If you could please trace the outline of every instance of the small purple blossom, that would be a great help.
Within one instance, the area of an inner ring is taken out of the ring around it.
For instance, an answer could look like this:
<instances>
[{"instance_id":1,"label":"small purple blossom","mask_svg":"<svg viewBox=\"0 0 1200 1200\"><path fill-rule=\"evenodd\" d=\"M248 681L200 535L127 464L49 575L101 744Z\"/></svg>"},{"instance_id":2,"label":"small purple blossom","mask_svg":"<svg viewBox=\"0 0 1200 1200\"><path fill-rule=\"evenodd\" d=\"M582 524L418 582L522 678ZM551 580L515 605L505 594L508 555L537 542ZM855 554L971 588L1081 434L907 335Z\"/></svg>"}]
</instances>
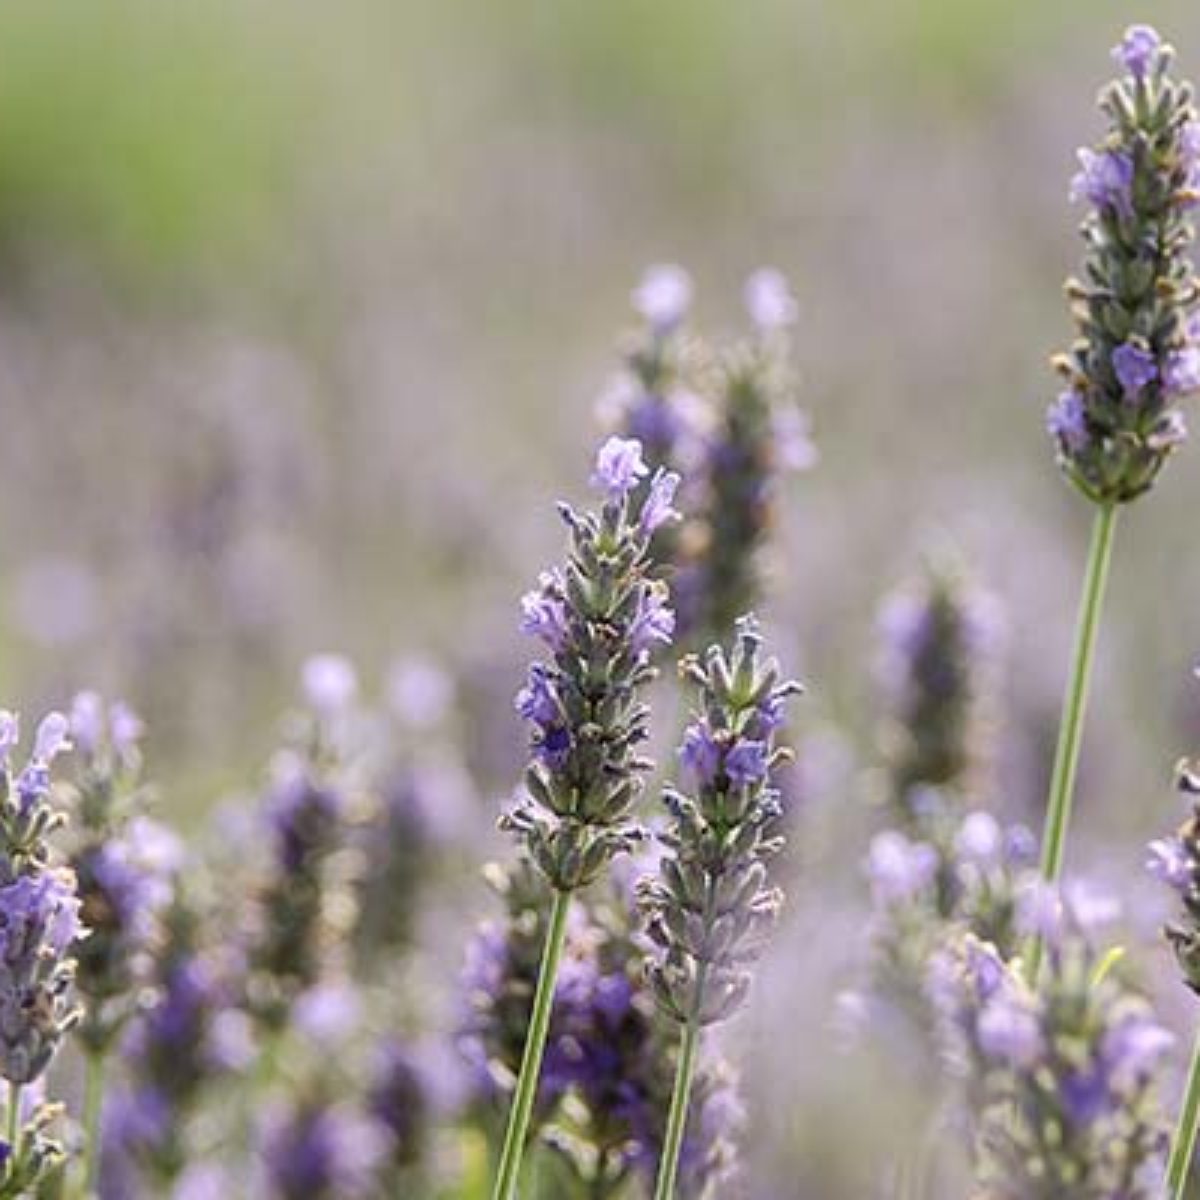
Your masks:
<instances>
[{"instance_id":1,"label":"small purple blossom","mask_svg":"<svg viewBox=\"0 0 1200 1200\"><path fill-rule=\"evenodd\" d=\"M693 724L686 729L679 754L682 765L698 783L705 785L713 782L721 766L721 752L707 727L702 724Z\"/></svg>"},{"instance_id":2,"label":"small purple blossom","mask_svg":"<svg viewBox=\"0 0 1200 1200\"><path fill-rule=\"evenodd\" d=\"M1133 161L1124 151L1105 150L1098 152L1082 147L1077 154L1082 169L1072 178L1069 195L1072 203L1084 199L1098 209L1110 209L1123 216L1129 215L1132 210L1131 193L1133 177Z\"/></svg>"},{"instance_id":3,"label":"small purple blossom","mask_svg":"<svg viewBox=\"0 0 1200 1200\"><path fill-rule=\"evenodd\" d=\"M1146 870L1155 878L1166 885L1181 892L1186 892L1193 884L1196 866L1183 843L1177 838L1171 837L1152 841L1147 848Z\"/></svg>"},{"instance_id":4,"label":"small purple blossom","mask_svg":"<svg viewBox=\"0 0 1200 1200\"><path fill-rule=\"evenodd\" d=\"M591 478L591 485L606 494L609 500L619 500L627 496L648 473L648 468L643 460L641 443L634 439L625 439L614 435L608 438L601 447L597 455L595 470Z\"/></svg>"},{"instance_id":5,"label":"small purple blossom","mask_svg":"<svg viewBox=\"0 0 1200 1200\"><path fill-rule=\"evenodd\" d=\"M1000 989L979 1014L977 1032L981 1051L990 1058L1018 1067L1028 1069L1038 1060L1043 1050L1042 1035L1037 1013L1008 989Z\"/></svg>"},{"instance_id":6,"label":"small purple blossom","mask_svg":"<svg viewBox=\"0 0 1200 1200\"><path fill-rule=\"evenodd\" d=\"M36 734L32 758L36 762L48 766L61 754L71 749L71 743L69 739L70 723L62 713L55 711L46 715L40 723Z\"/></svg>"},{"instance_id":7,"label":"small purple blossom","mask_svg":"<svg viewBox=\"0 0 1200 1200\"><path fill-rule=\"evenodd\" d=\"M1157 60L1161 44L1161 38L1153 27L1143 24L1129 26L1120 44L1113 49L1112 56L1115 62L1130 72L1135 79L1142 80L1148 75Z\"/></svg>"},{"instance_id":8,"label":"small purple blossom","mask_svg":"<svg viewBox=\"0 0 1200 1200\"><path fill-rule=\"evenodd\" d=\"M518 712L524 719L543 726L554 724L562 720L561 707L551 679L551 670L545 664L535 663L530 666L526 685L517 695L515 705Z\"/></svg>"},{"instance_id":9,"label":"small purple blossom","mask_svg":"<svg viewBox=\"0 0 1200 1200\"><path fill-rule=\"evenodd\" d=\"M525 594L521 601L522 614L519 629L524 634L537 637L556 653L565 645L568 631L565 603L558 594L558 579L551 573L545 573L540 577L538 589Z\"/></svg>"},{"instance_id":10,"label":"small purple blossom","mask_svg":"<svg viewBox=\"0 0 1200 1200\"><path fill-rule=\"evenodd\" d=\"M344 711L355 699L358 689L357 675L352 664L343 656L335 654L319 654L308 659L302 669L302 689L307 703L320 715L327 718L335 716Z\"/></svg>"},{"instance_id":11,"label":"small purple blossom","mask_svg":"<svg viewBox=\"0 0 1200 1200\"><path fill-rule=\"evenodd\" d=\"M732 783L738 786L746 786L758 783L767 777L769 765L769 752L767 744L762 741L741 739L726 754L724 766L726 774Z\"/></svg>"},{"instance_id":12,"label":"small purple blossom","mask_svg":"<svg viewBox=\"0 0 1200 1200\"><path fill-rule=\"evenodd\" d=\"M1114 371L1123 389L1127 400L1136 400L1142 391L1158 377L1158 368L1154 356L1146 348L1127 342L1114 349L1112 356L1112 363Z\"/></svg>"},{"instance_id":13,"label":"small purple blossom","mask_svg":"<svg viewBox=\"0 0 1200 1200\"><path fill-rule=\"evenodd\" d=\"M1001 855L1003 836L998 822L989 812L975 811L965 817L955 837L955 849L960 858L980 866L990 866L998 862Z\"/></svg>"},{"instance_id":14,"label":"small purple blossom","mask_svg":"<svg viewBox=\"0 0 1200 1200\"><path fill-rule=\"evenodd\" d=\"M1170 352L1167 356L1163 367L1162 380L1165 393L1172 398L1185 396L1200 389L1200 347L1191 345L1182 349Z\"/></svg>"},{"instance_id":15,"label":"small purple blossom","mask_svg":"<svg viewBox=\"0 0 1200 1200\"><path fill-rule=\"evenodd\" d=\"M934 847L926 843L911 841L898 831L886 830L875 835L869 848L866 869L877 903L892 904L910 900L928 887L935 877L938 869L939 857Z\"/></svg>"},{"instance_id":16,"label":"small purple blossom","mask_svg":"<svg viewBox=\"0 0 1200 1200\"><path fill-rule=\"evenodd\" d=\"M673 264L663 264L649 267L631 296L634 308L661 337L669 334L684 320L692 300L693 288L691 278L683 268Z\"/></svg>"},{"instance_id":17,"label":"small purple blossom","mask_svg":"<svg viewBox=\"0 0 1200 1200\"><path fill-rule=\"evenodd\" d=\"M630 644L636 654L646 653L656 643L667 645L671 642L675 627L675 614L668 604L668 598L664 591L655 588L644 591L641 595L639 605L629 630Z\"/></svg>"},{"instance_id":18,"label":"small purple blossom","mask_svg":"<svg viewBox=\"0 0 1200 1200\"><path fill-rule=\"evenodd\" d=\"M640 528L643 535L649 537L665 524L678 519L680 514L673 508L674 498L680 482L680 475L660 469L653 477L648 495L642 509L640 520Z\"/></svg>"},{"instance_id":19,"label":"small purple blossom","mask_svg":"<svg viewBox=\"0 0 1200 1200\"><path fill-rule=\"evenodd\" d=\"M743 292L744 303L752 321L759 331L765 334L781 330L795 323L798 315L798 306L785 276L774 268L765 267L755 271L747 280Z\"/></svg>"},{"instance_id":20,"label":"small purple blossom","mask_svg":"<svg viewBox=\"0 0 1200 1200\"><path fill-rule=\"evenodd\" d=\"M1086 446L1088 439L1088 428L1086 418L1086 411L1083 398L1076 390L1068 390L1061 393L1055 402L1049 407L1046 417L1046 426L1051 435L1061 440L1069 451L1078 452Z\"/></svg>"}]
</instances>

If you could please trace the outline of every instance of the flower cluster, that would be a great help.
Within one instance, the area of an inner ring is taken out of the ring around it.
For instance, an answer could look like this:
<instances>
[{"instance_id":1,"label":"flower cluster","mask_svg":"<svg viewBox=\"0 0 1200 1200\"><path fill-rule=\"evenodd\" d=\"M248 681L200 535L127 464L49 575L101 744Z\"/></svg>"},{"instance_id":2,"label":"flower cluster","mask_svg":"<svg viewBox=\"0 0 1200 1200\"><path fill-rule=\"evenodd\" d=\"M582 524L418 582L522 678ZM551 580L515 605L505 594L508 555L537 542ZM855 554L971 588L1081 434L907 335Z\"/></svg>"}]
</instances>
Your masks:
<instances>
[{"instance_id":1,"label":"flower cluster","mask_svg":"<svg viewBox=\"0 0 1200 1200\"><path fill-rule=\"evenodd\" d=\"M601 895L576 905L557 988L536 1113L541 1140L556 1152L556 1184L565 1196L616 1197L634 1176L652 1182L661 1147L675 1069L674 1025L660 1014L641 966L648 947L636 927L628 880L620 879ZM504 923L483 925L470 946L463 982L467 1011L459 1046L475 1074L477 1112L487 1113L495 1089L510 1090L519 1063L543 933L547 886L531 866L517 864L505 871L493 869L489 875L509 908ZM741 1105L730 1069L719 1058L708 1056L697 1079L692 1123L682 1151L682 1195L698 1196L728 1180L736 1165L735 1140L741 1126Z\"/></svg>"},{"instance_id":2,"label":"flower cluster","mask_svg":"<svg viewBox=\"0 0 1200 1200\"><path fill-rule=\"evenodd\" d=\"M357 1200L377 1195L378 1176L389 1151L389 1132L377 1119L353 1107L315 1097L295 1103L281 1103L267 1113L263 1122L260 1147L264 1186L259 1194L278 1200Z\"/></svg>"},{"instance_id":3,"label":"flower cluster","mask_svg":"<svg viewBox=\"0 0 1200 1200\"><path fill-rule=\"evenodd\" d=\"M641 894L650 936L661 952L650 965L650 976L660 1004L676 1021L705 1025L724 1019L740 1005L751 983L747 967L761 951L780 904L781 894L767 883L767 860L782 847L771 830L781 810L772 775L790 753L773 745L788 698L800 690L799 684L781 681L778 663L763 657L757 623L750 616L739 620L735 647L730 655L716 645L703 658L686 658L680 670L699 687L699 703L679 753L688 792L667 788L663 798L673 820L661 839L666 851L659 875L642 881Z\"/></svg>"},{"instance_id":4,"label":"flower cluster","mask_svg":"<svg viewBox=\"0 0 1200 1200\"><path fill-rule=\"evenodd\" d=\"M879 682L887 711L880 740L888 774L889 795L898 825L919 837L938 839L938 827L948 815L957 823L963 801L975 792L988 754L991 700L1003 622L995 597L974 583L956 561L929 559L920 575L902 584L884 601L878 622L881 639Z\"/></svg>"},{"instance_id":5,"label":"flower cluster","mask_svg":"<svg viewBox=\"0 0 1200 1200\"><path fill-rule=\"evenodd\" d=\"M91 934L78 948L77 986L86 1003L79 1033L90 1054L105 1054L135 1009L139 989L145 984L154 953L162 939L161 916L172 899L174 875L182 864L183 848L173 833L144 814L144 790L140 780L142 721L120 701L109 706L94 692L82 692L73 699L69 724L75 749L72 785L74 814L71 864L77 876L84 920Z\"/></svg>"},{"instance_id":6,"label":"flower cluster","mask_svg":"<svg viewBox=\"0 0 1200 1200\"><path fill-rule=\"evenodd\" d=\"M870 937L870 1000L904 1015L923 1037L932 1034L935 1021L925 986L930 961L946 940L965 931L995 946L1006 959L1015 953L1027 929L1036 888L1037 844L1032 834L1021 825L1003 828L989 812L976 810L955 821L953 837L945 842L918 841L897 830L882 831L873 838L866 866L872 897ZM953 827L944 821L938 828L946 832Z\"/></svg>"},{"instance_id":7,"label":"flower cluster","mask_svg":"<svg viewBox=\"0 0 1200 1200\"><path fill-rule=\"evenodd\" d=\"M635 846L642 836L630 818L650 763L636 752L646 735L647 711L638 696L654 675L651 650L670 641L675 626L665 584L650 578L649 539L676 514L671 506L678 480L671 472L658 471L640 502L632 494L648 473L639 442L612 437L599 449L593 483L605 497L601 513L579 513L565 504L560 508L571 534L571 553L565 568L544 574L538 589L524 597L522 629L542 641L551 659L534 663L515 704L532 728L532 760L525 775L525 793L501 821L523 841L532 859L557 891L571 892L596 878L615 854Z\"/></svg>"},{"instance_id":8,"label":"flower cluster","mask_svg":"<svg viewBox=\"0 0 1200 1200\"><path fill-rule=\"evenodd\" d=\"M694 464L703 415L703 401L697 396L692 378L698 368L699 351L684 334L684 325L692 297L692 284L685 270L675 265L658 265L648 269L632 295L634 306L642 320L642 326L624 349L622 370L607 385L597 405L600 422L614 433L640 442L648 466L682 471Z\"/></svg>"},{"instance_id":9,"label":"flower cluster","mask_svg":"<svg viewBox=\"0 0 1200 1200\"><path fill-rule=\"evenodd\" d=\"M204 916L195 903L178 894L163 917L165 940L148 983L153 1000L130 1025L120 1047L127 1080L116 1094L105 1124L105 1177L139 1182L157 1191L178 1178L190 1162L190 1121L209 1085L246 1067L254 1052L246 1017L234 1007L240 985L235 965L206 943Z\"/></svg>"},{"instance_id":10,"label":"flower cluster","mask_svg":"<svg viewBox=\"0 0 1200 1200\"><path fill-rule=\"evenodd\" d=\"M22 1089L41 1080L63 1039L81 1016L71 994L76 964L71 954L85 933L74 874L66 867L55 865L50 836L63 822L50 800L52 762L69 747L67 719L52 712L39 724L30 760L13 779L11 759L20 737L18 716L5 710L0 714L0 1076L10 1083L9 1105L16 1105ZM40 1105L10 1115L10 1128L17 1132L16 1143L0 1142L0 1196L29 1195L39 1179L62 1155L47 1133L54 1110Z\"/></svg>"},{"instance_id":11,"label":"flower cluster","mask_svg":"<svg viewBox=\"0 0 1200 1200\"><path fill-rule=\"evenodd\" d=\"M1185 424L1176 401L1200 388L1200 321L1192 310L1200 293L1187 252L1193 234L1187 215L1200 199L1200 126L1188 86L1176 83L1168 74L1173 54L1152 29L1133 26L1114 53L1124 75L1104 92L1100 103L1110 122L1110 131L1100 146L1079 151L1080 170L1071 183L1071 196L1090 205L1082 230L1087 244L1082 279L1067 282L1079 338L1070 351L1055 360L1067 386L1048 412L1048 423L1064 472L1087 497L1100 504L1128 503L1151 487L1168 456L1185 437Z\"/></svg>"},{"instance_id":12,"label":"flower cluster","mask_svg":"<svg viewBox=\"0 0 1200 1200\"><path fill-rule=\"evenodd\" d=\"M710 416L696 470L701 492L681 551L676 590L682 628L695 640L723 637L739 616L757 606L761 598L761 549L773 525L776 495L783 472L810 468L816 459L805 416L795 403L796 380L789 360L787 330L796 318L796 305L785 279L776 271L766 268L749 277L744 297L756 335L721 355L709 387L712 396Z\"/></svg>"},{"instance_id":13,"label":"flower cluster","mask_svg":"<svg viewBox=\"0 0 1200 1200\"><path fill-rule=\"evenodd\" d=\"M1113 1197L1147 1200L1160 1195L1165 1133L1157 1094L1164 1058L1174 1039L1155 1019L1148 1002L1123 979L1115 955L1100 956L1078 920L1068 913L1051 939L1038 988L1030 988L1018 964L1005 961L992 946L967 934L938 955L931 965L929 988L941 1020L948 1060L964 1081L975 1119L976 1177L987 1196L1002 1200L1096 1200Z\"/></svg>"},{"instance_id":14,"label":"flower cluster","mask_svg":"<svg viewBox=\"0 0 1200 1200\"><path fill-rule=\"evenodd\" d=\"M353 913L353 904L339 901L349 893L351 880L339 874L354 817L354 798L348 785L345 764L345 729L358 685L351 666L338 656L319 656L306 663L303 674L310 718L301 723L293 744L280 752L272 762L271 779L262 812L271 849L270 860L256 890L256 900L248 927L246 1001L249 1011L268 1029L277 1031L285 1024L294 1000L321 976L334 943L345 933L345 918Z\"/></svg>"}]
</instances>

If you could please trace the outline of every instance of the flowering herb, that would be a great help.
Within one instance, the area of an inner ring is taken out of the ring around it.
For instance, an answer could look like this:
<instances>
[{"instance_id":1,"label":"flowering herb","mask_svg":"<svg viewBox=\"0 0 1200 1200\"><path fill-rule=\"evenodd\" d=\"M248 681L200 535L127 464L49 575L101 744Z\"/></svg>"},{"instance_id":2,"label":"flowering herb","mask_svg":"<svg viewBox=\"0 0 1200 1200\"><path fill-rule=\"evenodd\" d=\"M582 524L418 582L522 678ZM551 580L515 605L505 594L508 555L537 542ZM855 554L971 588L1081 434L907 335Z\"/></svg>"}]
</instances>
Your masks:
<instances>
[{"instance_id":1,"label":"flowering herb","mask_svg":"<svg viewBox=\"0 0 1200 1200\"><path fill-rule=\"evenodd\" d=\"M774 744L788 698L801 690L797 683L782 681L777 662L763 657L757 623L750 616L739 621L736 644L731 654L714 645L703 658L684 659L682 673L699 687L699 704L679 751L685 790L667 789L663 797L672 821L662 840L665 852L658 875L642 881L642 898L650 937L659 949L648 968L654 993L663 1011L683 1028L679 1064L657 1187L659 1200L673 1197L701 1028L727 1018L744 1002L751 981L749 967L762 951L781 902L781 893L767 882L767 861L783 844L771 830L782 809L772 776L790 753Z\"/></svg>"}]
</instances>

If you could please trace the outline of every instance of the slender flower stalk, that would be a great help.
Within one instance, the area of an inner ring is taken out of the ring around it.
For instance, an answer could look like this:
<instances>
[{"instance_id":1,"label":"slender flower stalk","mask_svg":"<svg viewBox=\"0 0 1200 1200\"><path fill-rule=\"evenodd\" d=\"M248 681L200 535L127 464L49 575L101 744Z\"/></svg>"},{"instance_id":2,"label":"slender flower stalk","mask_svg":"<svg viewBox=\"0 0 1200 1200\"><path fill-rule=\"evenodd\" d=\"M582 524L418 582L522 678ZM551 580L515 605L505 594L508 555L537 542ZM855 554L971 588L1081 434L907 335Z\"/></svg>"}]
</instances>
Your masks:
<instances>
[{"instance_id":1,"label":"slender flower stalk","mask_svg":"<svg viewBox=\"0 0 1200 1200\"><path fill-rule=\"evenodd\" d=\"M1194 798L1191 814L1174 835L1150 843L1147 863L1148 871L1178 894L1182 911L1163 931L1175 954L1185 983L1194 993L1200 995L1200 776L1195 765L1184 761L1178 771L1178 790ZM1197 1034L1179 1115L1172 1142L1168 1168L1168 1189L1172 1200L1182 1197L1193 1158L1200 1121L1200 1033Z\"/></svg>"},{"instance_id":2,"label":"slender flower stalk","mask_svg":"<svg viewBox=\"0 0 1200 1200\"><path fill-rule=\"evenodd\" d=\"M1082 230L1087 247L1081 280L1069 279L1066 289L1079 335L1071 350L1054 360L1066 386L1046 415L1063 473L1097 508L1046 815L1042 868L1047 883L1058 880L1064 855L1094 655L1118 509L1150 490L1166 461L1187 435L1178 400L1200 388L1200 333L1193 311L1200 292L1187 251L1193 235L1188 213L1200 200L1200 130L1189 84L1178 84L1168 75L1174 53L1148 26L1133 26L1113 52L1123 75L1104 91L1099 104L1109 120L1109 132L1098 147L1079 150L1080 170L1071 183L1071 198L1090 205ZM1030 953L1031 968L1037 969L1042 949L1035 940Z\"/></svg>"},{"instance_id":3,"label":"slender flower stalk","mask_svg":"<svg viewBox=\"0 0 1200 1200\"><path fill-rule=\"evenodd\" d=\"M600 447L591 483L605 496L601 513L579 513L564 504L559 509L571 533L571 550L565 569L544 574L537 590L524 597L522 630L539 638L551 656L530 666L527 683L516 699L518 711L532 725L532 758L524 779L524 792L500 823L516 835L553 890L551 913L523 1055L493 1191L493 1200L510 1200L515 1195L545 1047L572 894L601 875L613 857L638 845L645 835L630 817L652 763L636 752L647 735L648 712L639 693L655 674L650 655L655 646L669 643L675 627L665 585L651 577L650 539L676 515L671 505L679 477L659 470L641 495L637 486L648 473L638 441L611 437Z\"/></svg>"},{"instance_id":4,"label":"slender flower stalk","mask_svg":"<svg viewBox=\"0 0 1200 1200\"><path fill-rule=\"evenodd\" d=\"M661 839L666 852L659 873L642 881L641 898L650 936L660 951L649 965L650 980L661 1009L681 1027L678 1067L656 1189L656 1200L672 1200L702 1028L727 1018L743 1003L751 982L749 967L762 952L782 900L781 892L768 884L766 861L783 846L771 829L780 813L779 793L773 785L774 772L791 754L773 743L788 698L800 690L798 684L781 681L777 662L763 659L757 624L749 617L739 620L736 645L731 655L714 646L702 661L691 656L682 663L683 673L699 686L700 700L694 721L685 732L680 758L691 794L667 788L663 799L673 820Z\"/></svg>"}]
</instances>

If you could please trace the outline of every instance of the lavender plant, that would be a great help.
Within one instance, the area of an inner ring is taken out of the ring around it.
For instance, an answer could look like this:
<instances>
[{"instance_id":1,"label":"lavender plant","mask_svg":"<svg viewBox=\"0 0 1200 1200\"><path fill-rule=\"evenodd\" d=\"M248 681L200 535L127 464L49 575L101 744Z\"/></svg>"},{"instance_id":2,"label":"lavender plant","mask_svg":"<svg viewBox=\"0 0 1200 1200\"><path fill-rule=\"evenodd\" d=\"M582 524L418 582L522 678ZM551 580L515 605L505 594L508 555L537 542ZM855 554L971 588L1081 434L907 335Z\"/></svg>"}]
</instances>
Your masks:
<instances>
[{"instance_id":1,"label":"lavender plant","mask_svg":"<svg viewBox=\"0 0 1200 1200\"><path fill-rule=\"evenodd\" d=\"M887 772L888 796L895 824L912 835L938 844L953 840L965 806L978 797L991 753L996 678L1004 619L995 597L971 579L961 563L947 555L929 558L918 575L904 582L885 599L878 622L881 643L878 679L886 710L879 743Z\"/></svg>"},{"instance_id":2,"label":"lavender plant","mask_svg":"<svg viewBox=\"0 0 1200 1200\"><path fill-rule=\"evenodd\" d=\"M1158 1096L1161 1068L1173 1038L1156 1020L1147 1001L1121 976L1117 953L1100 954L1077 918L1069 914L1048 941L1045 965L1035 990L1020 963L1007 963L992 946L967 933L937 956L931 966L929 987L940 1017L948 1063L960 1077L973 1119L977 1194L990 1200L1098 1200L1116 1197L1147 1200L1160 1195L1165 1132Z\"/></svg>"},{"instance_id":3,"label":"lavender plant","mask_svg":"<svg viewBox=\"0 0 1200 1200\"><path fill-rule=\"evenodd\" d=\"M11 758L19 740L19 719L14 713L0 710L0 1075L8 1082L7 1121L0 1147L0 1197L29 1196L64 1159L64 1151L49 1131L61 1109L38 1101L42 1079L63 1040L82 1015L73 998L74 948L86 932L80 920L80 904L74 872L59 863L52 837L65 821L61 812L51 802L51 765L69 747L67 718L52 712L40 722L29 761L14 778Z\"/></svg>"},{"instance_id":4,"label":"lavender plant","mask_svg":"<svg viewBox=\"0 0 1200 1200\"><path fill-rule=\"evenodd\" d=\"M657 1200L674 1196L701 1028L729 1017L745 999L751 981L749 967L761 953L783 897L767 883L766 861L782 847L771 828L781 810L772 775L791 753L773 743L788 698L801 690L796 683L781 680L778 663L761 655L761 637L753 617L739 620L735 646L729 654L716 645L702 659L686 658L680 669L700 689L695 721L687 728L679 755L691 793L668 788L663 794L672 822L661 839L666 852L658 875L643 881L641 894L650 936L660 951L649 964L649 975L658 1004L682 1028L679 1061L656 1190Z\"/></svg>"},{"instance_id":5,"label":"lavender plant","mask_svg":"<svg viewBox=\"0 0 1200 1200\"><path fill-rule=\"evenodd\" d=\"M1097 508L1048 802L1042 850L1043 877L1054 882L1061 872L1092 667L1118 509L1146 493L1186 433L1177 400L1200 388L1200 345L1194 309L1200 291L1187 253L1192 234L1188 213L1200 197L1200 130L1189 86L1170 77L1173 52L1149 26L1132 26L1113 53L1123 75L1103 92L1100 103L1110 129L1098 147L1080 150L1080 170L1071 183L1071 197L1090 206L1082 229L1086 247L1082 278L1068 281L1067 290L1079 336L1071 350L1055 360L1067 386L1049 410L1047 422L1063 473ZM1030 959L1036 969L1040 949L1035 942Z\"/></svg>"},{"instance_id":6,"label":"lavender plant","mask_svg":"<svg viewBox=\"0 0 1200 1200\"><path fill-rule=\"evenodd\" d=\"M565 504L559 509L571 532L571 551L566 567L543 575L539 588L524 598L522 630L539 638L552 657L531 665L526 686L517 697L518 710L532 725L532 760L525 775L524 793L502 819L502 826L516 834L554 892L539 979L493 1195L495 1200L509 1200L515 1193L548 1027L572 892L598 878L614 855L638 845L643 835L630 816L651 763L636 752L646 735L648 714L639 694L656 673L649 658L653 647L669 641L675 625L664 584L651 578L650 538L675 515L671 505L679 478L666 471L657 472L643 498L632 499L639 481L649 474L638 442L613 437L599 451L592 483L605 496L601 513L580 513Z\"/></svg>"},{"instance_id":7,"label":"lavender plant","mask_svg":"<svg viewBox=\"0 0 1200 1200\"><path fill-rule=\"evenodd\" d=\"M90 932L77 951L76 986L85 1003L77 1034L83 1046L86 1064L84 1124L88 1147L86 1188L94 1188L100 1163L100 1137L106 1063L114 1044L138 1006L163 937L161 916L173 895L173 877L182 860L182 846L174 834L145 815L145 789L140 780L142 721L120 701L109 706L95 692L81 692L72 700L69 725L75 750L71 794L74 816L70 863L77 877L83 918Z\"/></svg>"},{"instance_id":8,"label":"lavender plant","mask_svg":"<svg viewBox=\"0 0 1200 1200\"><path fill-rule=\"evenodd\" d=\"M245 934L247 963L246 1000L247 1010L271 1037L284 1028L296 998L318 980L338 946L353 905L349 900L354 883L344 854L355 818L357 796L351 778L345 741L358 681L350 664L338 656L323 655L307 661L302 675L308 707L283 750L272 760L270 785L262 808L270 845L270 859L256 885Z\"/></svg>"},{"instance_id":9,"label":"lavender plant","mask_svg":"<svg viewBox=\"0 0 1200 1200\"><path fill-rule=\"evenodd\" d=\"M543 1144L555 1152L550 1186L555 1196L594 1200L623 1195L632 1179L652 1185L660 1156L675 1071L676 1025L660 1013L642 967L647 949L644 935L636 928L629 883L623 877L575 906L569 927L532 1124ZM463 984L467 1010L458 1041L473 1071L475 1108L486 1120L497 1092L511 1092L519 1064L529 1000L535 984L548 886L529 865L519 863L506 870L489 871L509 910L505 921L482 926L471 943ZM729 1180L736 1163L736 1140L742 1109L730 1068L718 1058L701 1063L696 1082L693 1121L681 1149L681 1181L685 1195L701 1195Z\"/></svg>"},{"instance_id":10,"label":"lavender plant","mask_svg":"<svg viewBox=\"0 0 1200 1200\"><path fill-rule=\"evenodd\" d=\"M1149 847L1148 870L1177 894L1181 910L1163 931L1175 954L1184 983L1195 993L1200 994L1200 774L1194 764L1184 761L1177 771L1179 791L1192 798L1192 813L1173 836L1153 841ZM1168 1189L1172 1200L1182 1197L1193 1160L1200 1119L1200 1039L1197 1035L1168 1165Z\"/></svg>"},{"instance_id":11,"label":"lavender plant","mask_svg":"<svg viewBox=\"0 0 1200 1200\"><path fill-rule=\"evenodd\" d=\"M181 886L163 916L163 944L147 983L152 1000L130 1024L120 1044L125 1079L115 1092L105 1127L104 1196L141 1191L163 1192L181 1178L189 1166L193 1145L190 1130L202 1100L212 1084L246 1069L254 1053L248 1021L237 1006L242 984L237 960L213 944L208 906Z\"/></svg>"},{"instance_id":12,"label":"lavender plant","mask_svg":"<svg viewBox=\"0 0 1200 1200\"><path fill-rule=\"evenodd\" d=\"M710 388L713 394L711 427L707 430L696 471L702 493L688 541L681 554L675 590L683 630L698 644L724 636L742 614L758 606L761 598L762 549L774 522L780 479L787 470L803 470L814 464L816 453L809 437L807 419L795 403L796 380L790 359L788 328L796 321L797 307L784 276L771 268L752 274L744 292L755 335L720 356Z\"/></svg>"}]
</instances>

